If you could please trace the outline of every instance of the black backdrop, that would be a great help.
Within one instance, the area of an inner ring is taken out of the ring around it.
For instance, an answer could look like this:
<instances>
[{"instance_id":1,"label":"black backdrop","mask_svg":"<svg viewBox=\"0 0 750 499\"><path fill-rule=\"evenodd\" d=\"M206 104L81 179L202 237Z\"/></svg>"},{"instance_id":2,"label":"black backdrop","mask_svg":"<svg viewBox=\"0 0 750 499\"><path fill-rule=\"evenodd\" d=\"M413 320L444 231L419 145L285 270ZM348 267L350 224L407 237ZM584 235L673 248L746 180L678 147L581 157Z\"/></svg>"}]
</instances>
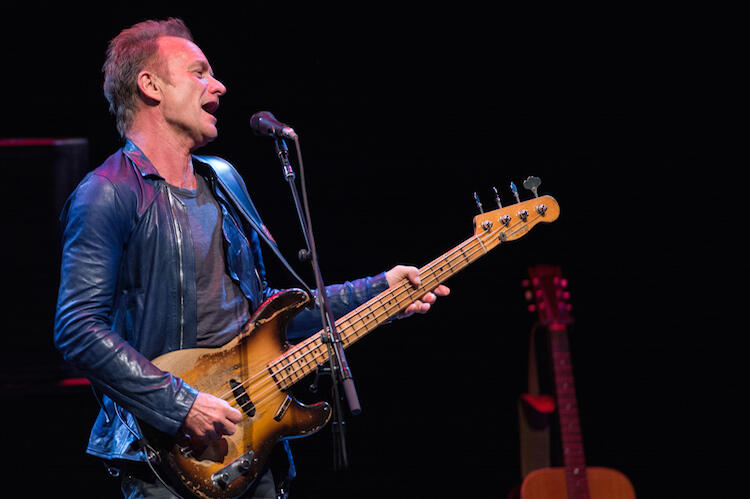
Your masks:
<instances>
[{"instance_id":1,"label":"black backdrop","mask_svg":"<svg viewBox=\"0 0 750 499\"><path fill-rule=\"evenodd\" d=\"M330 429L294 443L299 475L293 487L297 497L445 497L504 497L520 480L516 398L524 390L528 334L534 319L526 310L520 283L528 266L541 263L559 264L570 281L575 320L571 338L587 463L619 469L632 479L639 497L675 496L724 487L744 448L732 443L744 429L735 407L743 354L738 344L741 328L725 318L737 315L732 284L740 287L747 265L734 244L721 243L737 215L724 202L738 192L742 162L724 154L739 135L723 125L737 112L730 93L733 69L720 55L733 41L733 31L698 13L639 11L524 12L459 2L440 8L382 4L278 6L256 1L233 7L182 3L154 8L131 4L80 10L72 6L15 7L5 12L2 32L6 66L1 137L80 137L88 139L91 169L121 145L101 92L101 65L108 40L122 28L147 18L183 17L228 91L218 112L220 137L201 152L222 155L241 171L268 227L290 258L302 244L292 202L270 142L250 134L249 116L267 109L300 133L315 232L325 281L333 282L382 271L399 262L420 266L472 235L475 191L488 209L494 207L491 188L497 186L506 205L514 201L507 184L536 174L562 207L561 219L495 251L449 282L453 292L428 314L388 325L350 350L349 357L364 410L360 416L347 418L350 471L332 472ZM73 489L76 497L100 497L115 486L82 450L97 407L85 388L53 388L61 372L50 341L52 308L57 276L51 274L36 298L22 272L6 273L5 288L18 297L3 315L14 318L4 359L4 399L9 401L2 420L10 476L40 461L43 478L33 484L40 492ZM35 199L46 196L31 173L16 172L5 196L6 219L21 209L40 218L35 230L53 231ZM15 269L33 269L57 259L55 244L32 244L4 264ZM50 305L47 325L28 327L19 299ZM9 223L4 245L21 247L35 229L32 221L25 230ZM293 284L268 256L273 283L279 287Z\"/></svg>"}]
</instances>

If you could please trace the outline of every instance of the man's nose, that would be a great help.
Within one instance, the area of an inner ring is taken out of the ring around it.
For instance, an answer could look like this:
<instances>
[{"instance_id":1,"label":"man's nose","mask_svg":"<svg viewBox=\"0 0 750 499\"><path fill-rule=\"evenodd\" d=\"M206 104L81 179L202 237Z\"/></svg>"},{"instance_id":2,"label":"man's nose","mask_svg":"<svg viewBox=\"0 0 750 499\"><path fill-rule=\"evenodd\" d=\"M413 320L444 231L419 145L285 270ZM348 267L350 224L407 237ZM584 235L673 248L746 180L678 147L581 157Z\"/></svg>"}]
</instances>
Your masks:
<instances>
[{"instance_id":1,"label":"man's nose","mask_svg":"<svg viewBox=\"0 0 750 499\"><path fill-rule=\"evenodd\" d=\"M225 94L227 90L225 86L222 83L222 82L212 76L211 78L212 80L211 89L212 93L218 93L220 96Z\"/></svg>"}]
</instances>

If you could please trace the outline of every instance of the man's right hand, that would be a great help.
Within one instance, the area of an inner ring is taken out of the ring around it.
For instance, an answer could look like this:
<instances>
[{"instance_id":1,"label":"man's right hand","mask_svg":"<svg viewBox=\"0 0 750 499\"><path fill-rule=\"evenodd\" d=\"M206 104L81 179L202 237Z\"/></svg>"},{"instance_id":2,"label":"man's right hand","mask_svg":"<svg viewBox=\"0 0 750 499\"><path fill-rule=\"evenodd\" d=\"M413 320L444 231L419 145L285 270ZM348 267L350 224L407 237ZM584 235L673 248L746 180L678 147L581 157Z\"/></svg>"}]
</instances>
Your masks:
<instances>
[{"instance_id":1,"label":"man's right hand","mask_svg":"<svg viewBox=\"0 0 750 499\"><path fill-rule=\"evenodd\" d=\"M200 392L194 402L183 423L183 430L193 438L213 440L219 439L224 435L232 435L236 430L236 425L241 421L242 415L240 411L231 407L226 401L204 392Z\"/></svg>"}]
</instances>

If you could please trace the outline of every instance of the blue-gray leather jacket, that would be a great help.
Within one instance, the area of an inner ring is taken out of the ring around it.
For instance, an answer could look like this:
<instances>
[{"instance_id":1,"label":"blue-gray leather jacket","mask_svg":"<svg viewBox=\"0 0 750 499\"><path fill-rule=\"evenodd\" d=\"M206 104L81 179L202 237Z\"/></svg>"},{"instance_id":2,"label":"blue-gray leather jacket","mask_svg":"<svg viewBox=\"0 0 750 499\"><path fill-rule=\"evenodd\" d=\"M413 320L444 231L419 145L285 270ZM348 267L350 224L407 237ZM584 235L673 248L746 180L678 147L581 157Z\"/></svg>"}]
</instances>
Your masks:
<instances>
[{"instance_id":1,"label":"blue-gray leather jacket","mask_svg":"<svg viewBox=\"0 0 750 499\"><path fill-rule=\"evenodd\" d=\"M85 177L67 201L60 218L64 229L60 284L53 339L64 357L83 371L102 395L102 408L92 429L87 452L106 459L144 460L144 456L134 443L140 434L134 416L169 434L177 433L198 392L177 377L156 368L149 360L167 352L196 346L197 320L193 246L189 234L190 228L184 208L172 195L164 180L145 156L133 143L129 142ZM267 285L258 234L245 223L217 185L213 162L231 173L235 187L247 194L244 183L231 165L217 158L193 156L194 171L207 179L221 206L228 272L238 282L253 310L277 291ZM333 315L342 315L387 288L385 274L327 287ZM318 310L304 310L289 325L289 337L303 337L319 330L321 322ZM263 227L251 202L247 199L257 226Z\"/></svg>"}]
</instances>

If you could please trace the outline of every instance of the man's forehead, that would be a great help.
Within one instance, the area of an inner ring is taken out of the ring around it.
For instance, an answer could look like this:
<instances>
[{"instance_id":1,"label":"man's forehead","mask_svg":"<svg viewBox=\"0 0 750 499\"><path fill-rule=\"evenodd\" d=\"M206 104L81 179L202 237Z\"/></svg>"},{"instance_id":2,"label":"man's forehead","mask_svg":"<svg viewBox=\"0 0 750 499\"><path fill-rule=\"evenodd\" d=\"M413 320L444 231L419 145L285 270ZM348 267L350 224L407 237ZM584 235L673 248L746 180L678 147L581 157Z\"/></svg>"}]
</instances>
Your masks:
<instances>
[{"instance_id":1,"label":"man's forehead","mask_svg":"<svg viewBox=\"0 0 750 499\"><path fill-rule=\"evenodd\" d=\"M162 36L157 39L160 50L164 55L169 55L168 60L178 57L188 60L198 60L207 61L206 57L198 46L194 43L184 38L171 36Z\"/></svg>"}]
</instances>

